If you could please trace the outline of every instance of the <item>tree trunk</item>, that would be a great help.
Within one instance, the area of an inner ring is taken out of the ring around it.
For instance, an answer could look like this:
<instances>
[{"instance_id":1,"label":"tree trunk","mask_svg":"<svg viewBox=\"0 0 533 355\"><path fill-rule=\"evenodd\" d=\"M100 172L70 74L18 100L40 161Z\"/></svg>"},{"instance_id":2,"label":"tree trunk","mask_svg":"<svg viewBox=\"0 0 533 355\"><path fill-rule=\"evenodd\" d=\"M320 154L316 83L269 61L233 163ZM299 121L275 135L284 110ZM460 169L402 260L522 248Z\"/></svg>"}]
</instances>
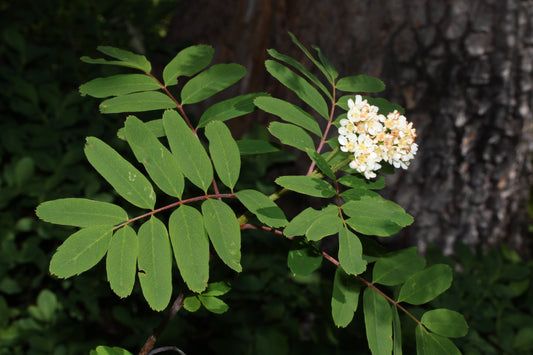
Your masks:
<instances>
[{"instance_id":1,"label":"tree trunk","mask_svg":"<svg viewBox=\"0 0 533 355\"><path fill-rule=\"evenodd\" d=\"M533 0L521 0L384 0L360 1L338 0L334 2L303 0L242 0L230 2L199 0L194 2L184 2L176 12L168 36L168 43L185 40L214 45L218 61L233 61L245 65L249 73L236 90L240 92L267 91L278 97L289 98L288 91L267 75L264 66L267 48L275 48L308 64L302 54L290 41L287 32L292 31L308 48L312 44L318 45L344 76L362 74L377 76L387 84L387 90L379 95L405 106L407 119L413 121L418 133L419 152L408 170L398 172L389 179L386 195L401 205L415 217L415 223L396 238L406 245L417 245L423 252L429 242L435 242L450 254L458 241L472 246L491 245L506 242L528 255L530 244L527 240L528 210L531 168L530 164L533 51ZM239 129L248 130L247 121L241 119Z\"/></svg>"}]
</instances>

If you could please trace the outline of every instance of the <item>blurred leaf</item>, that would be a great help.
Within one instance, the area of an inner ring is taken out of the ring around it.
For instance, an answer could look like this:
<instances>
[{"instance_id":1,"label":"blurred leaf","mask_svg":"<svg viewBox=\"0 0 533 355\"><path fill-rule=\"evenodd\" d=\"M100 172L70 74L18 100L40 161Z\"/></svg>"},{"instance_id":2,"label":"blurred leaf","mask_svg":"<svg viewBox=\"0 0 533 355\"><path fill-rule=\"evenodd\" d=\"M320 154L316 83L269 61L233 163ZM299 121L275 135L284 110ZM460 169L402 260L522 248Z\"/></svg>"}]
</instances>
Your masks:
<instances>
[{"instance_id":1,"label":"blurred leaf","mask_svg":"<svg viewBox=\"0 0 533 355\"><path fill-rule=\"evenodd\" d=\"M386 299L372 288L368 286L363 293L363 303L366 332L368 343L373 355L384 354L391 354L393 346L392 337L392 312L391 307Z\"/></svg>"},{"instance_id":2,"label":"blurred leaf","mask_svg":"<svg viewBox=\"0 0 533 355\"><path fill-rule=\"evenodd\" d=\"M302 276L306 276L310 274L320 267L322 260L322 256L319 252L308 245L301 243L294 243L288 253L287 263L290 269L295 275Z\"/></svg>"},{"instance_id":3,"label":"blurred leaf","mask_svg":"<svg viewBox=\"0 0 533 355\"><path fill-rule=\"evenodd\" d=\"M311 196L326 198L333 197L336 193L335 189L327 182L321 179L315 177L307 176L281 176L274 181L279 185L289 190L297 192L303 194Z\"/></svg>"},{"instance_id":4,"label":"blurred leaf","mask_svg":"<svg viewBox=\"0 0 533 355\"><path fill-rule=\"evenodd\" d=\"M129 202L136 206L141 208L154 209L156 199L154 191L148 179L127 161L118 154L115 150L99 139L94 137L88 137L85 147L85 154L88 160L91 164L100 174L107 181L112 185L116 192Z\"/></svg>"},{"instance_id":5,"label":"blurred leaf","mask_svg":"<svg viewBox=\"0 0 533 355\"><path fill-rule=\"evenodd\" d=\"M35 168L35 164L34 160L30 157L23 157L16 163L14 171L15 185L22 187L34 174Z\"/></svg>"},{"instance_id":6,"label":"blurred leaf","mask_svg":"<svg viewBox=\"0 0 533 355\"><path fill-rule=\"evenodd\" d=\"M355 76L352 76L339 79L336 85L336 88L341 91L358 93L359 92L372 92L370 93L379 92L385 90L385 84L380 80L376 78L365 75L359 75Z\"/></svg>"},{"instance_id":7,"label":"blurred leaf","mask_svg":"<svg viewBox=\"0 0 533 355\"><path fill-rule=\"evenodd\" d=\"M322 136L322 132L315 118L297 106L283 100L267 96L265 96L256 98L254 102L256 106L268 113L275 115L286 121L299 126L319 136Z\"/></svg>"},{"instance_id":8,"label":"blurred leaf","mask_svg":"<svg viewBox=\"0 0 533 355\"><path fill-rule=\"evenodd\" d=\"M524 328L519 329L515 337L514 338L513 345L513 349L516 349L516 351L530 351L533 347L533 327L529 326Z\"/></svg>"},{"instance_id":9,"label":"blurred leaf","mask_svg":"<svg viewBox=\"0 0 533 355\"><path fill-rule=\"evenodd\" d=\"M242 272L242 267L240 263L241 255L240 246L241 248L241 238L240 227L234 212L228 205L221 201L213 199L208 199L201 204L202 211L205 227L215 250L224 263L232 269L238 272Z\"/></svg>"},{"instance_id":10,"label":"blurred leaf","mask_svg":"<svg viewBox=\"0 0 533 355\"><path fill-rule=\"evenodd\" d=\"M217 103L209 107L202 115L197 126L199 128L206 126L209 122L216 121L224 121L241 116L253 112L256 108L254 101L257 97L268 96L266 93L252 93L250 94L242 95L226 100Z\"/></svg>"},{"instance_id":11,"label":"blurred leaf","mask_svg":"<svg viewBox=\"0 0 533 355\"><path fill-rule=\"evenodd\" d=\"M90 350L90 355L132 355L130 352L124 349L116 347L99 346L94 350Z\"/></svg>"},{"instance_id":12,"label":"blurred leaf","mask_svg":"<svg viewBox=\"0 0 533 355\"><path fill-rule=\"evenodd\" d=\"M417 247L410 247L387 255L379 258L376 263L373 270L373 283L377 283L389 286L393 286L401 284L407 280L413 274L423 269L426 263L425 259L420 258Z\"/></svg>"},{"instance_id":13,"label":"blurred leaf","mask_svg":"<svg viewBox=\"0 0 533 355\"><path fill-rule=\"evenodd\" d=\"M330 118L329 117L328 107L322 95L308 82L285 66L277 62L268 59L265 63L266 68L269 73L284 85L296 93L296 95L326 119Z\"/></svg>"},{"instance_id":14,"label":"blurred leaf","mask_svg":"<svg viewBox=\"0 0 533 355\"><path fill-rule=\"evenodd\" d=\"M288 222L282 210L270 199L259 191L248 189L240 191L234 194L244 206L252 213L256 215L261 222L273 228L277 228L285 226Z\"/></svg>"},{"instance_id":15,"label":"blurred leaf","mask_svg":"<svg viewBox=\"0 0 533 355\"><path fill-rule=\"evenodd\" d=\"M275 145L271 142L266 141L262 140L253 140L240 140L236 141L241 155L247 155L262 154L280 151L280 148Z\"/></svg>"},{"instance_id":16,"label":"blurred leaf","mask_svg":"<svg viewBox=\"0 0 533 355\"><path fill-rule=\"evenodd\" d=\"M201 303L197 296L195 295L191 295L186 297L185 298L183 304L184 308L188 311L191 312L195 312L201 307Z\"/></svg>"},{"instance_id":17,"label":"blurred leaf","mask_svg":"<svg viewBox=\"0 0 533 355\"><path fill-rule=\"evenodd\" d=\"M338 256L340 265L344 269L346 273L356 275L363 273L366 269L367 263L362 256L363 249L359 238L346 227L339 230L339 249Z\"/></svg>"},{"instance_id":18,"label":"blurred leaf","mask_svg":"<svg viewBox=\"0 0 533 355\"><path fill-rule=\"evenodd\" d=\"M99 226L87 227L73 234L67 239L63 243L52 257L50 264L50 273L60 278L68 278L90 269L98 263L103 257L107 251L112 234L113 225L97 225Z\"/></svg>"},{"instance_id":19,"label":"blurred leaf","mask_svg":"<svg viewBox=\"0 0 533 355\"><path fill-rule=\"evenodd\" d=\"M306 151L308 155L316 164L316 165L323 174L333 180L337 179L336 178L334 173L329 164L319 153L314 150L307 149Z\"/></svg>"},{"instance_id":20,"label":"blurred leaf","mask_svg":"<svg viewBox=\"0 0 533 355\"><path fill-rule=\"evenodd\" d=\"M153 78L144 74L121 74L103 78L96 78L80 86L79 90L82 96L87 95L98 98L103 98L113 96L119 96L136 92L149 91L160 89L160 84Z\"/></svg>"},{"instance_id":21,"label":"blurred leaf","mask_svg":"<svg viewBox=\"0 0 533 355\"><path fill-rule=\"evenodd\" d=\"M64 198L45 202L37 206L36 213L39 218L47 222L56 224L83 227L88 227L98 225L116 225L124 222L128 220L128 214L120 207L110 203L78 198Z\"/></svg>"},{"instance_id":22,"label":"blurred leaf","mask_svg":"<svg viewBox=\"0 0 533 355\"><path fill-rule=\"evenodd\" d=\"M151 308L156 311L161 311L165 309L169 303L172 292L172 253L167 231L164 224L153 215L149 220L142 224L138 231L139 250L138 257L138 275L142 291L145 298Z\"/></svg>"},{"instance_id":23,"label":"blurred leaf","mask_svg":"<svg viewBox=\"0 0 533 355\"><path fill-rule=\"evenodd\" d=\"M272 135L279 139L282 143L296 148L305 152L307 149L316 150L312 139L306 131L299 127L292 124L288 124L277 122L273 122L269 125L268 129Z\"/></svg>"},{"instance_id":24,"label":"blurred leaf","mask_svg":"<svg viewBox=\"0 0 533 355\"><path fill-rule=\"evenodd\" d=\"M111 98L104 101L99 105L100 112L104 114L131 112L139 112L175 108L177 105L173 100L165 94L157 91L146 91L144 92L140 92L128 94Z\"/></svg>"},{"instance_id":25,"label":"blurred leaf","mask_svg":"<svg viewBox=\"0 0 533 355\"><path fill-rule=\"evenodd\" d=\"M387 236L391 235L397 232L403 227L413 223L413 218L403 210L403 208L391 201L385 199L378 195L374 196L363 196L358 200L353 200L345 203L342 207L344 213L351 217L347 222L350 226L360 233L368 235Z\"/></svg>"},{"instance_id":26,"label":"blurred leaf","mask_svg":"<svg viewBox=\"0 0 533 355\"><path fill-rule=\"evenodd\" d=\"M385 181L384 177L380 177L377 181L371 181L358 176L352 175L346 175L337 180L338 182L346 186L354 188L368 189L373 190L377 190L381 189L385 187Z\"/></svg>"},{"instance_id":27,"label":"blurred leaf","mask_svg":"<svg viewBox=\"0 0 533 355\"><path fill-rule=\"evenodd\" d=\"M415 305L423 304L432 300L450 287L453 275L450 266L443 264L437 264L418 272L408 278L400 290L398 297L398 302L406 302Z\"/></svg>"},{"instance_id":28,"label":"blurred leaf","mask_svg":"<svg viewBox=\"0 0 533 355\"><path fill-rule=\"evenodd\" d=\"M211 312L217 314L221 314L225 312L229 309L229 306L224 302L216 297L200 295L199 294L198 298L204 307Z\"/></svg>"},{"instance_id":29,"label":"blurred leaf","mask_svg":"<svg viewBox=\"0 0 533 355\"><path fill-rule=\"evenodd\" d=\"M105 59L100 58L94 59L84 56L80 58L83 62L91 64L97 64L116 65L121 66L128 67L141 70L147 73L151 72L151 65L149 61L144 56L135 54L131 52L113 47L107 46L98 46L97 50L109 56L120 60L118 61L109 61Z\"/></svg>"},{"instance_id":30,"label":"blurred leaf","mask_svg":"<svg viewBox=\"0 0 533 355\"><path fill-rule=\"evenodd\" d=\"M166 86L176 85L178 76L187 76L189 77L194 75L209 65L212 59L215 50L210 46L206 45L194 45L186 48L180 51L165 67L163 71L163 78Z\"/></svg>"},{"instance_id":31,"label":"blurred leaf","mask_svg":"<svg viewBox=\"0 0 533 355\"><path fill-rule=\"evenodd\" d=\"M452 341L447 338L434 333L430 333L425 330L422 325L417 325L415 330L416 338L417 351L417 355L460 355L461 353L458 348L454 345Z\"/></svg>"},{"instance_id":32,"label":"blurred leaf","mask_svg":"<svg viewBox=\"0 0 533 355\"><path fill-rule=\"evenodd\" d=\"M187 82L183 88L181 93L182 105L196 103L202 101L223 90L237 82L246 74L246 70L243 66L233 63L228 64L217 64L202 72Z\"/></svg>"},{"instance_id":33,"label":"blurred leaf","mask_svg":"<svg viewBox=\"0 0 533 355\"><path fill-rule=\"evenodd\" d=\"M289 32L292 42L296 44L313 63L324 75L328 80L331 80L330 74L322 64L314 58L310 52L301 44L295 36L295 35L290 32Z\"/></svg>"},{"instance_id":34,"label":"blurred leaf","mask_svg":"<svg viewBox=\"0 0 533 355\"><path fill-rule=\"evenodd\" d=\"M130 226L126 225L115 232L110 242L106 259L106 265L107 277L111 288L119 297L123 298L129 296L132 292L135 281L137 265L137 259L139 251L138 238L136 233Z\"/></svg>"},{"instance_id":35,"label":"blurred leaf","mask_svg":"<svg viewBox=\"0 0 533 355\"><path fill-rule=\"evenodd\" d=\"M126 120L125 125L127 141L139 162L143 163L146 170L152 179L162 191L171 196L181 198L184 187L184 179L177 161L167 148L161 144L148 127L140 120L134 116L129 116Z\"/></svg>"},{"instance_id":36,"label":"blurred leaf","mask_svg":"<svg viewBox=\"0 0 533 355\"><path fill-rule=\"evenodd\" d=\"M58 302L55 294L47 289L43 289L39 294L37 298L37 302L36 306L39 311L40 317L38 320L46 322L50 322L53 321L54 315L58 308Z\"/></svg>"},{"instance_id":37,"label":"blurred leaf","mask_svg":"<svg viewBox=\"0 0 533 355\"><path fill-rule=\"evenodd\" d=\"M336 270L333 285L333 290L331 302L332 314L334 322L337 327L346 327L352 320L358 305L358 300L361 286L359 281L354 277L350 276L343 271L339 266Z\"/></svg>"},{"instance_id":38,"label":"blurred leaf","mask_svg":"<svg viewBox=\"0 0 533 355\"><path fill-rule=\"evenodd\" d=\"M209 151L218 176L223 183L232 190L234 187L239 177L241 164L239 149L229 130L225 124L219 121L210 122L206 127L205 134L209 141Z\"/></svg>"},{"instance_id":39,"label":"blurred leaf","mask_svg":"<svg viewBox=\"0 0 533 355\"><path fill-rule=\"evenodd\" d=\"M331 94L328 90L322 83L319 79L310 72L299 62L291 57L280 53L274 49L270 49L266 51L274 58L290 65L299 71L319 88L330 99L332 98Z\"/></svg>"},{"instance_id":40,"label":"blurred leaf","mask_svg":"<svg viewBox=\"0 0 533 355\"><path fill-rule=\"evenodd\" d=\"M213 176L213 171L211 162L204 148L184 121L175 110L168 110L164 112L163 119L164 126L172 152L177 159L180 169L183 173L192 183L200 188L206 192L212 182Z\"/></svg>"},{"instance_id":41,"label":"blurred leaf","mask_svg":"<svg viewBox=\"0 0 533 355\"><path fill-rule=\"evenodd\" d=\"M466 335L468 331L468 326L463 315L455 311L444 309L436 309L425 312L421 319L424 326L434 333L447 337L462 337Z\"/></svg>"},{"instance_id":42,"label":"blurred leaf","mask_svg":"<svg viewBox=\"0 0 533 355\"><path fill-rule=\"evenodd\" d=\"M199 293L206 289L209 276L209 241L204 226L204 222L201 213L193 207L182 205L171 214L169 221L169 231L175 258L182 277L189 288L194 292Z\"/></svg>"}]
</instances>

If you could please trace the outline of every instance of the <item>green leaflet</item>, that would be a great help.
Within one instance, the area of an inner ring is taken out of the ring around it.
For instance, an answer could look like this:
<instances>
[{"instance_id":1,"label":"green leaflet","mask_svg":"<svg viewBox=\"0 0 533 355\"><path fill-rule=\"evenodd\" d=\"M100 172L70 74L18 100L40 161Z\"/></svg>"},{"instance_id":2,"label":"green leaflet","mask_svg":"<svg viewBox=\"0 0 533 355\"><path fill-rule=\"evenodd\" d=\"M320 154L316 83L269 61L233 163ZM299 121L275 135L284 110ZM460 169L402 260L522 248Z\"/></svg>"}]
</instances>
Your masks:
<instances>
[{"instance_id":1,"label":"green leaflet","mask_svg":"<svg viewBox=\"0 0 533 355\"><path fill-rule=\"evenodd\" d=\"M229 292L231 289L230 285L226 282L215 282L213 283L209 283L207 289L201 294L204 296L220 296L225 294Z\"/></svg>"},{"instance_id":2,"label":"green leaflet","mask_svg":"<svg viewBox=\"0 0 533 355\"><path fill-rule=\"evenodd\" d=\"M128 220L128 214L120 207L110 203L78 198L66 198L45 202L37 206L36 213L39 218L47 222L56 224L83 227L87 227L99 225L116 225Z\"/></svg>"},{"instance_id":3,"label":"green leaflet","mask_svg":"<svg viewBox=\"0 0 533 355\"><path fill-rule=\"evenodd\" d=\"M106 266L107 276L111 289L121 298L129 296L132 292L135 281L137 262L138 251L139 253L137 233L128 225L117 230L114 234L109 244L106 260Z\"/></svg>"},{"instance_id":4,"label":"green leaflet","mask_svg":"<svg viewBox=\"0 0 533 355\"><path fill-rule=\"evenodd\" d=\"M277 122L273 122L269 125L268 129L270 133L281 141L281 143L291 146L303 151L310 150L316 150L312 139L306 131L299 127L292 124L288 124Z\"/></svg>"},{"instance_id":5,"label":"green leaflet","mask_svg":"<svg viewBox=\"0 0 533 355\"><path fill-rule=\"evenodd\" d=\"M336 88L341 91L350 92L372 92L370 93L379 92L385 90L385 85L382 81L377 78L364 75L358 75L356 76L352 76L339 79L336 85Z\"/></svg>"},{"instance_id":6,"label":"green leaflet","mask_svg":"<svg viewBox=\"0 0 533 355\"><path fill-rule=\"evenodd\" d=\"M466 335L468 331L468 326L463 315L455 311L444 309L436 309L425 312L420 321L432 332L447 337L462 337Z\"/></svg>"},{"instance_id":7,"label":"green leaflet","mask_svg":"<svg viewBox=\"0 0 533 355\"><path fill-rule=\"evenodd\" d=\"M98 346L95 350L91 350L89 355L132 355L130 352L124 349L117 347Z\"/></svg>"},{"instance_id":8,"label":"green leaflet","mask_svg":"<svg viewBox=\"0 0 533 355\"><path fill-rule=\"evenodd\" d=\"M254 102L256 106L268 113L275 115L288 122L295 124L321 137L322 132L315 118L297 106L283 100L282 100L268 96L263 96L255 99Z\"/></svg>"},{"instance_id":9,"label":"green leaflet","mask_svg":"<svg viewBox=\"0 0 533 355\"><path fill-rule=\"evenodd\" d=\"M338 256L340 264L346 273L356 275L363 273L366 269L367 262L363 259L362 254L363 250L362 245L358 237L347 228L341 228L339 232L339 249Z\"/></svg>"},{"instance_id":10,"label":"green leaflet","mask_svg":"<svg viewBox=\"0 0 533 355\"><path fill-rule=\"evenodd\" d=\"M413 274L423 269L426 263L424 259L419 256L417 247L412 247L398 251L379 258L374 266L373 273L373 283L377 283L389 286L393 286L401 284L407 280Z\"/></svg>"},{"instance_id":11,"label":"green leaflet","mask_svg":"<svg viewBox=\"0 0 533 355\"><path fill-rule=\"evenodd\" d=\"M413 222L413 218L403 210L403 208L391 201L387 200L376 194L375 196L363 196L358 200L353 200L345 203L342 207L344 213L351 217L347 222L352 228L361 233L366 235L389 236L397 232L403 227L407 226Z\"/></svg>"},{"instance_id":12,"label":"green leaflet","mask_svg":"<svg viewBox=\"0 0 533 355\"><path fill-rule=\"evenodd\" d=\"M329 206L321 210L320 214L316 220L314 220L307 230L305 234L308 240L313 241L320 241L323 237L336 234L341 230L342 226L342 221L338 214L339 214L337 207L333 208L333 205L329 205Z\"/></svg>"},{"instance_id":13,"label":"green leaflet","mask_svg":"<svg viewBox=\"0 0 533 355\"><path fill-rule=\"evenodd\" d=\"M131 112L140 112L165 109L175 108L176 104L169 96L157 91L147 91L143 92L139 92L115 97L103 101L99 106L100 112L104 114Z\"/></svg>"},{"instance_id":14,"label":"green leaflet","mask_svg":"<svg viewBox=\"0 0 533 355\"><path fill-rule=\"evenodd\" d=\"M232 269L238 272L242 272L242 267L240 264L241 253L240 249L241 245L241 238L240 227L236 217L232 209L224 202L212 199L208 199L202 203L202 211L205 228L214 247L217 253L224 263Z\"/></svg>"},{"instance_id":15,"label":"green leaflet","mask_svg":"<svg viewBox=\"0 0 533 355\"><path fill-rule=\"evenodd\" d=\"M451 340L447 338L434 333L430 333L425 330L422 325L417 325L415 330L417 350L417 355L461 355L461 352L459 350Z\"/></svg>"},{"instance_id":16,"label":"green leaflet","mask_svg":"<svg viewBox=\"0 0 533 355\"><path fill-rule=\"evenodd\" d=\"M339 266L336 270L333 285L333 290L331 302L332 315L335 325L339 327L345 327L352 321L354 314L357 309L361 285L359 281L354 277L349 276Z\"/></svg>"},{"instance_id":17,"label":"green leaflet","mask_svg":"<svg viewBox=\"0 0 533 355\"><path fill-rule=\"evenodd\" d=\"M143 294L149 305L154 311L161 311L165 309L169 303L172 291L172 253L167 231L164 224L158 219L152 216L149 220L144 223L139 229L138 234L139 247L138 260L138 275Z\"/></svg>"},{"instance_id":18,"label":"green leaflet","mask_svg":"<svg viewBox=\"0 0 533 355\"><path fill-rule=\"evenodd\" d=\"M266 51L274 58L278 60L286 63L290 65L299 71L321 90L331 100L332 97L330 92L328 90L322 83L319 79L310 72L301 64L293 58L286 55L280 53L274 49L270 49Z\"/></svg>"},{"instance_id":19,"label":"green leaflet","mask_svg":"<svg viewBox=\"0 0 533 355\"><path fill-rule=\"evenodd\" d=\"M209 65L212 59L215 50L210 46L206 45L194 45L186 48L180 51L165 67L163 71L163 77L166 87L178 84L176 79L180 76L187 76L189 77L194 75Z\"/></svg>"},{"instance_id":20,"label":"green leaflet","mask_svg":"<svg viewBox=\"0 0 533 355\"><path fill-rule=\"evenodd\" d=\"M166 134L173 154L177 159L180 169L183 173L193 184L206 191L212 183L213 173L211 162L204 148L184 121L175 110L166 110L163 115L163 122Z\"/></svg>"},{"instance_id":21,"label":"green leaflet","mask_svg":"<svg viewBox=\"0 0 533 355\"><path fill-rule=\"evenodd\" d=\"M217 64L202 72L187 82L181 92L182 105L196 103L202 101L223 90L237 82L246 74L246 70L243 66L233 63L228 64Z\"/></svg>"},{"instance_id":22,"label":"green leaflet","mask_svg":"<svg viewBox=\"0 0 533 355\"><path fill-rule=\"evenodd\" d=\"M257 97L268 96L266 93L252 93L250 94L242 95L226 100L217 103L208 108L202 115L197 126L199 128L206 126L209 122L216 121L224 121L244 115L253 112L256 108L254 101Z\"/></svg>"},{"instance_id":23,"label":"green leaflet","mask_svg":"<svg viewBox=\"0 0 533 355\"><path fill-rule=\"evenodd\" d=\"M450 266L443 264L436 264L424 270L419 271L408 278L401 288L398 297L398 302L406 302L415 305L423 304L432 300L445 291L451 286L453 276Z\"/></svg>"},{"instance_id":24,"label":"green leaflet","mask_svg":"<svg viewBox=\"0 0 533 355\"><path fill-rule=\"evenodd\" d=\"M312 44L312 48L316 50L319 57L319 59L325 70L330 77L329 76L329 80L332 85L334 81L338 76L338 72L334 67L332 63L324 56L320 48ZM326 77L327 77L326 73L324 73Z\"/></svg>"},{"instance_id":25,"label":"green leaflet","mask_svg":"<svg viewBox=\"0 0 533 355\"><path fill-rule=\"evenodd\" d=\"M288 254L287 263L290 269L295 275L300 276L306 276L310 274L320 267L323 258L321 253L315 249L304 243L298 242L293 244Z\"/></svg>"},{"instance_id":26,"label":"green leaflet","mask_svg":"<svg viewBox=\"0 0 533 355\"><path fill-rule=\"evenodd\" d=\"M309 207L304 210L290 221L290 222L284 230L284 234L286 237L301 236L306 235L315 222L317 222L321 217L326 215L331 218L338 217L338 210L337 206L331 204L320 210L315 210L311 207ZM315 233L319 229L315 229ZM336 224L339 221L335 221ZM334 232L330 234L337 233Z\"/></svg>"},{"instance_id":27,"label":"green leaflet","mask_svg":"<svg viewBox=\"0 0 533 355\"><path fill-rule=\"evenodd\" d=\"M206 127L205 134L209 141L209 151L216 171L221 181L232 190L234 187L239 177L241 164L239 149L229 130L225 124L219 121L210 122Z\"/></svg>"},{"instance_id":28,"label":"green leaflet","mask_svg":"<svg viewBox=\"0 0 533 355\"><path fill-rule=\"evenodd\" d=\"M153 209L155 205L156 199L154 191L148 179L143 175L132 165L118 154L115 150L99 139L94 137L88 137L86 141L85 150L85 154L88 160L91 164L105 180L109 182L116 191L120 195L129 202L138 207L148 209Z\"/></svg>"},{"instance_id":29,"label":"green leaflet","mask_svg":"<svg viewBox=\"0 0 533 355\"><path fill-rule=\"evenodd\" d=\"M60 278L68 278L90 269L98 263L104 256L107 250L112 235L113 225L100 225L82 229L68 237L58 249L51 259L49 268L50 273Z\"/></svg>"},{"instance_id":30,"label":"green leaflet","mask_svg":"<svg viewBox=\"0 0 533 355\"><path fill-rule=\"evenodd\" d=\"M307 176L283 176L276 179L275 182L279 185L289 190L297 192L303 194L317 197L328 198L332 197L336 194L336 190L327 182L319 178Z\"/></svg>"},{"instance_id":31,"label":"green leaflet","mask_svg":"<svg viewBox=\"0 0 533 355\"><path fill-rule=\"evenodd\" d=\"M261 222L273 228L284 227L288 222L282 210L270 199L259 191L249 189L237 192L235 195L244 206L252 213L256 215Z\"/></svg>"},{"instance_id":32,"label":"green leaflet","mask_svg":"<svg viewBox=\"0 0 533 355\"><path fill-rule=\"evenodd\" d=\"M189 288L194 292L199 293L206 289L209 276L209 241L204 226L203 218L199 211L190 206L182 205L171 214L169 221L169 231L175 258L182 277Z\"/></svg>"},{"instance_id":33,"label":"green leaflet","mask_svg":"<svg viewBox=\"0 0 533 355\"><path fill-rule=\"evenodd\" d=\"M308 155L316 164L316 165L324 175L333 180L337 179L336 178L334 173L329 164L324 157L314 150L311 150L307 149L306 151Z\"/></svg>"},{"instance_id":34,"label":"green leaflet","mask_svg":"<svg viewBox=\"0 0 533 355\"><path fill-rule=\"evenodd\" d=\"M190 295L186 297L185 298L183 304L184 308L190 312L195 312L201 307L201 303L197 295Z\"/></svg>"},{"instance_id":35,"label":"green leaflet","mask_svg":"<svg viewBox=\"0 0 533 355\"><path fill-rule=\"evenodd\" d=\"M217 314L221 314L225 312L229 309L229 306L223 301L216 297L208 296L204 296L203 294L198 296L198 298L204 307L211 312Z\"/></svg>"},{"instance_id":36,"label":"green leaflet","mask_svg":"<svg viewBox=\"0 0 533 355\"><path fill-rule=\"evenodd\" d=\"M79 90L82 96L87 95L98 98L103 98L111 96L118 96L128 94L135 92L156 90L160 89L160 84L153 78L147 75L141 74L121 74L108 77L94 79L80 86Z\"/></svg>"},{"instance_id":37,"label":"green leaflet","mask_svg":"<svg viewBox=\"0 0 533 355\"><path fill-rule=\"evenodd\" d=\"M260 140L238 140L236 142L239 149L240 154L243 155L264 154L267 153L276 152L280 150L280 148L271 142Z\"/></svg>"},{"instance_id":38,"label":"green leaflet","mask_svg":"<svg viewBox=\"0 0 533 355\"><path fill-rule=\"evenodd\" d=\"M158 138L166 136L165 135L162 119L155 119L150 121L144 122L144 123L154 136ZM121 140L126 140L126 138L125 127L123 127L118 130L117 134L118 138L123 139Z\"/></svg>"},{"instance_id":39,"label":"green leaflet","mask_svg":"<svg viewBox=\"0 0 533 355\"><path fill-rule=\"evenodd\" d=\"M289 34L293 43L297 45L302 51L324 75L328 80L332 80L329 72L320 62L315 59L312 55L297 39L290 31Z\"/></svg>"},{"instance_id":40,"label":"green leaflet","mask_svg":"<svg viewBox=\"0 0 533 355\"><path fill-rule=\"evenodd\" d=\"M386 299L372 288L368 286L363 293L363 304L366 332L368 343L373 355L391 354L393 345L392 336L392 314L391 307Z\"/></svg>"},{"instance_id":41,"label":"green leaflet","mask_svg":"<svg viewBox=\"0 0 533 355\"><path fill-rule=\"evenodd\" d=\"M147 126L140 120L134 116L129 116L125 123L125 132L127 141L139 162L143 163L146 170L152 179L162 191L171 196L181 198L184 187L184 180L180 168L176 159L168 149L162 145Z\"/></svg>"},{"instance_id":42,"label":"green leaflet","mask_svg":"<svg viewBox=\"0 0 533 355\"><path fill-rule=\"evenodd\" d=\"M298 97L310 106L327 120L329 117L328 107L326 102L322 96L311 84L301 77L285 66L275 61L268 60L264 63L268 72L284 85L296 93Z\"/></svg>"},{"instance_id":43,"label":"green leaflet","mask_svg":"<svg viewBox=\"0 0 533 355\"><path fill-rule=\"evenodd\" d=\"M115 65L128 67L141 70L147 73L151 72L151 65L149 61L144 56L132 53L132 52L124 50L109 46L98 46L97 50L104 54L119 60L120 61L109 61L101 58L95 59L90 58L85 56L80 58L83 62L94 64L98 64Z\"/></svg>"},{"instance_id":44,"label":"green leaflet","mask_svg":"<svg viewBox=\"0 0 533 355\"><path fill-rule=\"evenodd\" d=\"M402 329L400 320L397 307L392 307L393 323L392 321L393 331L393 354L396 355L402 355L402 334L401 336Z\"/></svg>"}]
</instances>

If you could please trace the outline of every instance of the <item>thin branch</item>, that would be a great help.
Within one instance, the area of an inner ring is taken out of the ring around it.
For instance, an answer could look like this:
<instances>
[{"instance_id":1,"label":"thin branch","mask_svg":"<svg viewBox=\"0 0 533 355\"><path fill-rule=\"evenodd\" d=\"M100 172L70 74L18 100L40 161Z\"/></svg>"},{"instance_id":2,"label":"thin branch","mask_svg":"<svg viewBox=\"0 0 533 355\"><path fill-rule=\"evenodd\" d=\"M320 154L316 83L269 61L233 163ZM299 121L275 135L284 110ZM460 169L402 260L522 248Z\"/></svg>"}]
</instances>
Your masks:
<instances>
[{"instance_id":1,"label":"thin branch","mask_svg":"<svg viewBox=\"0 0 533 355\"><path fill-rule=\"evenodd\" d=\"M168 324L182 307L183 306L184 296L183 292L181 292L176 299L173 304L167 317L159 324L157 328L154 329L152 333L149 337L140 351L138 355L148 355L153 348L157 339L161 334L164 330Z\"/></svg>"}]
</instances>

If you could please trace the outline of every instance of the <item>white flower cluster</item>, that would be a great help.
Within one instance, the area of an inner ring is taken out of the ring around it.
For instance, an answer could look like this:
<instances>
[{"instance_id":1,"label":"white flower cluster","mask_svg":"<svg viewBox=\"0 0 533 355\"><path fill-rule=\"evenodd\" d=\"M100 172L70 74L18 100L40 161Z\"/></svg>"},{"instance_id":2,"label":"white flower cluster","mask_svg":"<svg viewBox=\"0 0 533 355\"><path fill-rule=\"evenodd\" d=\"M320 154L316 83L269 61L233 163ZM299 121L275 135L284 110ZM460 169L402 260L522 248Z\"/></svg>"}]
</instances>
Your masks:
<instances>
[{"instance_id":1,"label":"white flower cluster","mask_svg":"<svg viewBox=\"0 0 533 355\"><path fill-rule=\"evenodd\" d=\"M389 113L386 117L382 114L378 114L378 107L371 105L359 95L355 96L355 103L352 99L348 100L349 109L347 115L347 119L341 119L338 139L341 151L353 153L354 160L348 165L353 169L363 174L367 180L376 177L376 171L381 168L380 162L384 161L396 167L406 169L418 150L418 145L414 142L416 135L416 131L403 115L396 111Z\"/></svg>"}]
</instances>

